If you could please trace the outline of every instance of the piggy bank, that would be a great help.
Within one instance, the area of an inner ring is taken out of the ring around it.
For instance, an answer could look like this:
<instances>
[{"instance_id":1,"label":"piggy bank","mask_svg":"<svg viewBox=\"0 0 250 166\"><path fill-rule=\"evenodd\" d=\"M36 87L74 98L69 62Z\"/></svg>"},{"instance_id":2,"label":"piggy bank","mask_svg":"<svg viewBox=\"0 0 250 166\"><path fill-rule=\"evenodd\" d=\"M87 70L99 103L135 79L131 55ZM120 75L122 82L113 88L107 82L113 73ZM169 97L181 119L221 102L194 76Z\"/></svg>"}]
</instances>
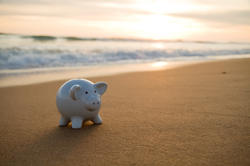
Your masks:
<instances>
[{"instance_id":1,"label":"piggy bank","mask_svg":"<svg viewBox=\"0 0 250 166\"><path fill-rule=\"evenodd\" d=\"M59 89L57 93L56 100L56 102L58 110L61 114L61 118L59 122L59 126L67 126L67 125L71 120L72 124L72 128L77 129L81 128L82 127L82 123L87 120L90 120L94 122L94 124L101 124L102 122L99 112L101 105L101 96L103 95L107 88L107 84L104 82L100 82L94 83L88 80L84 79L73 79L64 83Z\"/></svg>"}]
</instances>

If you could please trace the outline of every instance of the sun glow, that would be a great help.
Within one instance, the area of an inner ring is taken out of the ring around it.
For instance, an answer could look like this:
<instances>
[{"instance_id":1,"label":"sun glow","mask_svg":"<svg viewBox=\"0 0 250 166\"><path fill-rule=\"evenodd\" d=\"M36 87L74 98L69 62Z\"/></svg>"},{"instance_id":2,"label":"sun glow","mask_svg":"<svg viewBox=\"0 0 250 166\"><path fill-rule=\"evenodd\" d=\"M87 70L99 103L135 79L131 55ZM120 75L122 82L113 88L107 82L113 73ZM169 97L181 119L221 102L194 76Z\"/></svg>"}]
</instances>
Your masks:
<instances>
[{"instance_id":1,"label":"sun glow","mask_svg":"<svg viewBox=\"0 0 250 166\"><path fill-rule=\"evenodd\" d=\"M177 39L185 37L195 32L199 32L202 28L200 27L203 27L194 21L189 21L179 18L181 19L174 18L166 15L158 14L155 14L151 15L146 15L138 16L136 19L138 20L133 23L131 30L136 37L147 38L154 39L152 40L171 39ZM129 29L129 26L125 28Z\"/></svg>"}]
</instances>

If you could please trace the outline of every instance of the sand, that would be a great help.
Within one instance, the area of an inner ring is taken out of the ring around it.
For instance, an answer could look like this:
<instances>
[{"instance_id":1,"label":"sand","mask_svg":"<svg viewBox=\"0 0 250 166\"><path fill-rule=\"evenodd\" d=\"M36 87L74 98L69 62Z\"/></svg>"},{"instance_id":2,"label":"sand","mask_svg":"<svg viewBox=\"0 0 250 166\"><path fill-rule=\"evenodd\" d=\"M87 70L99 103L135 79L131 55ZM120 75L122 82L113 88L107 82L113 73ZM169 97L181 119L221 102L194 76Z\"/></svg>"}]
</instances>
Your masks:
<instances>
[{"instance_id":1,"label":"sand","mask_svg":"<svg viewBox=\"0 0 250 166\"><path fill-rule=\"evenodd\" d=\"M11 165L60 166L65 165L108 165L165 165L203 165L230 165L245 166L250 165L250 59L239 59L214 62L210 62L161 71L134 73L95 78L91 78L92 81L106 81L109 85L109 89L102 99L103 103L101 113L104 123L100 125L94 125L90 122L86 123L81 130L72 130L70 126L62 128L58 127L58 121L60 117L55 104L55 97L57 90L64 81L59 81L23 86L0 88L0 108L1 112L0 121L0 165L6 166Z\"/></svg>"}]
</instances>

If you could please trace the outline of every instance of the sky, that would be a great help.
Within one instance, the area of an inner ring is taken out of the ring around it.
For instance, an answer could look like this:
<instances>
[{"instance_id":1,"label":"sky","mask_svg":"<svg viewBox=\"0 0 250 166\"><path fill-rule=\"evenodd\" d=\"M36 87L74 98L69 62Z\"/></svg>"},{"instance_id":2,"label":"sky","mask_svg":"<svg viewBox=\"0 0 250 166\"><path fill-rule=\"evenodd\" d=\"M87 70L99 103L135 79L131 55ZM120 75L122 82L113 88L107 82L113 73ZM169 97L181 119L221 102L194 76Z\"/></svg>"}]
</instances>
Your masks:
<instances>
[{"instance_id":1,"label":"sky","mask_svg":"<svg viewBox=\"0 0 250 166\"><path fill-rule=\"evenodd\" d=\"M250 42L250 0L108 0L15 0L0 0L0 32L5 33L14 33L32 35L78 36L79 37L102 37L107 38L111 37L118 38L138 38L158 40L174 40L178 39L187 40L212 41L219 41Z\"/></svg>"}]
</instances>

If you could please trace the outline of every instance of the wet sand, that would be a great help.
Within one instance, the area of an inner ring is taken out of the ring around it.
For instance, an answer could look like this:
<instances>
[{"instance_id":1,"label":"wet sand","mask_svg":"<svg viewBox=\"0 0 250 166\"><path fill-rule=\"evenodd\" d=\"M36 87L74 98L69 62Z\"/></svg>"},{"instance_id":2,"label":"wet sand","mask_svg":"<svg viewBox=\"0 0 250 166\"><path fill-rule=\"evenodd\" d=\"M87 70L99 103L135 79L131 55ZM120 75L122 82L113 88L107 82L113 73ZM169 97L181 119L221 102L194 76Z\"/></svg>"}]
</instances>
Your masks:
<instances>
[{"instance_id":1,"label":"wet sand","mask_svg":"<svg viewBox=\"0 0 250 166\"><path fill-rule=\"evenodd\" d=\"M250 59L239 59L214 62L210 62L161 71L131 73L105 77L91 78L92 81L106 81L109 85L108 90L102 99L101 115L103 119L103 125L94 125L90 122L85 123L81 130L73 130L69 127L58 127L58 121L60 117L55 104L55 98L57 90L64 81L59 81L23 86L0 88L0 108L1 112L0 139L0 165L6 166L11 165L49 165L54 166L61 165L108 165L181 165L210 165L230 165L245 166L250 165Z\"/></svg>"}]
</instances>

